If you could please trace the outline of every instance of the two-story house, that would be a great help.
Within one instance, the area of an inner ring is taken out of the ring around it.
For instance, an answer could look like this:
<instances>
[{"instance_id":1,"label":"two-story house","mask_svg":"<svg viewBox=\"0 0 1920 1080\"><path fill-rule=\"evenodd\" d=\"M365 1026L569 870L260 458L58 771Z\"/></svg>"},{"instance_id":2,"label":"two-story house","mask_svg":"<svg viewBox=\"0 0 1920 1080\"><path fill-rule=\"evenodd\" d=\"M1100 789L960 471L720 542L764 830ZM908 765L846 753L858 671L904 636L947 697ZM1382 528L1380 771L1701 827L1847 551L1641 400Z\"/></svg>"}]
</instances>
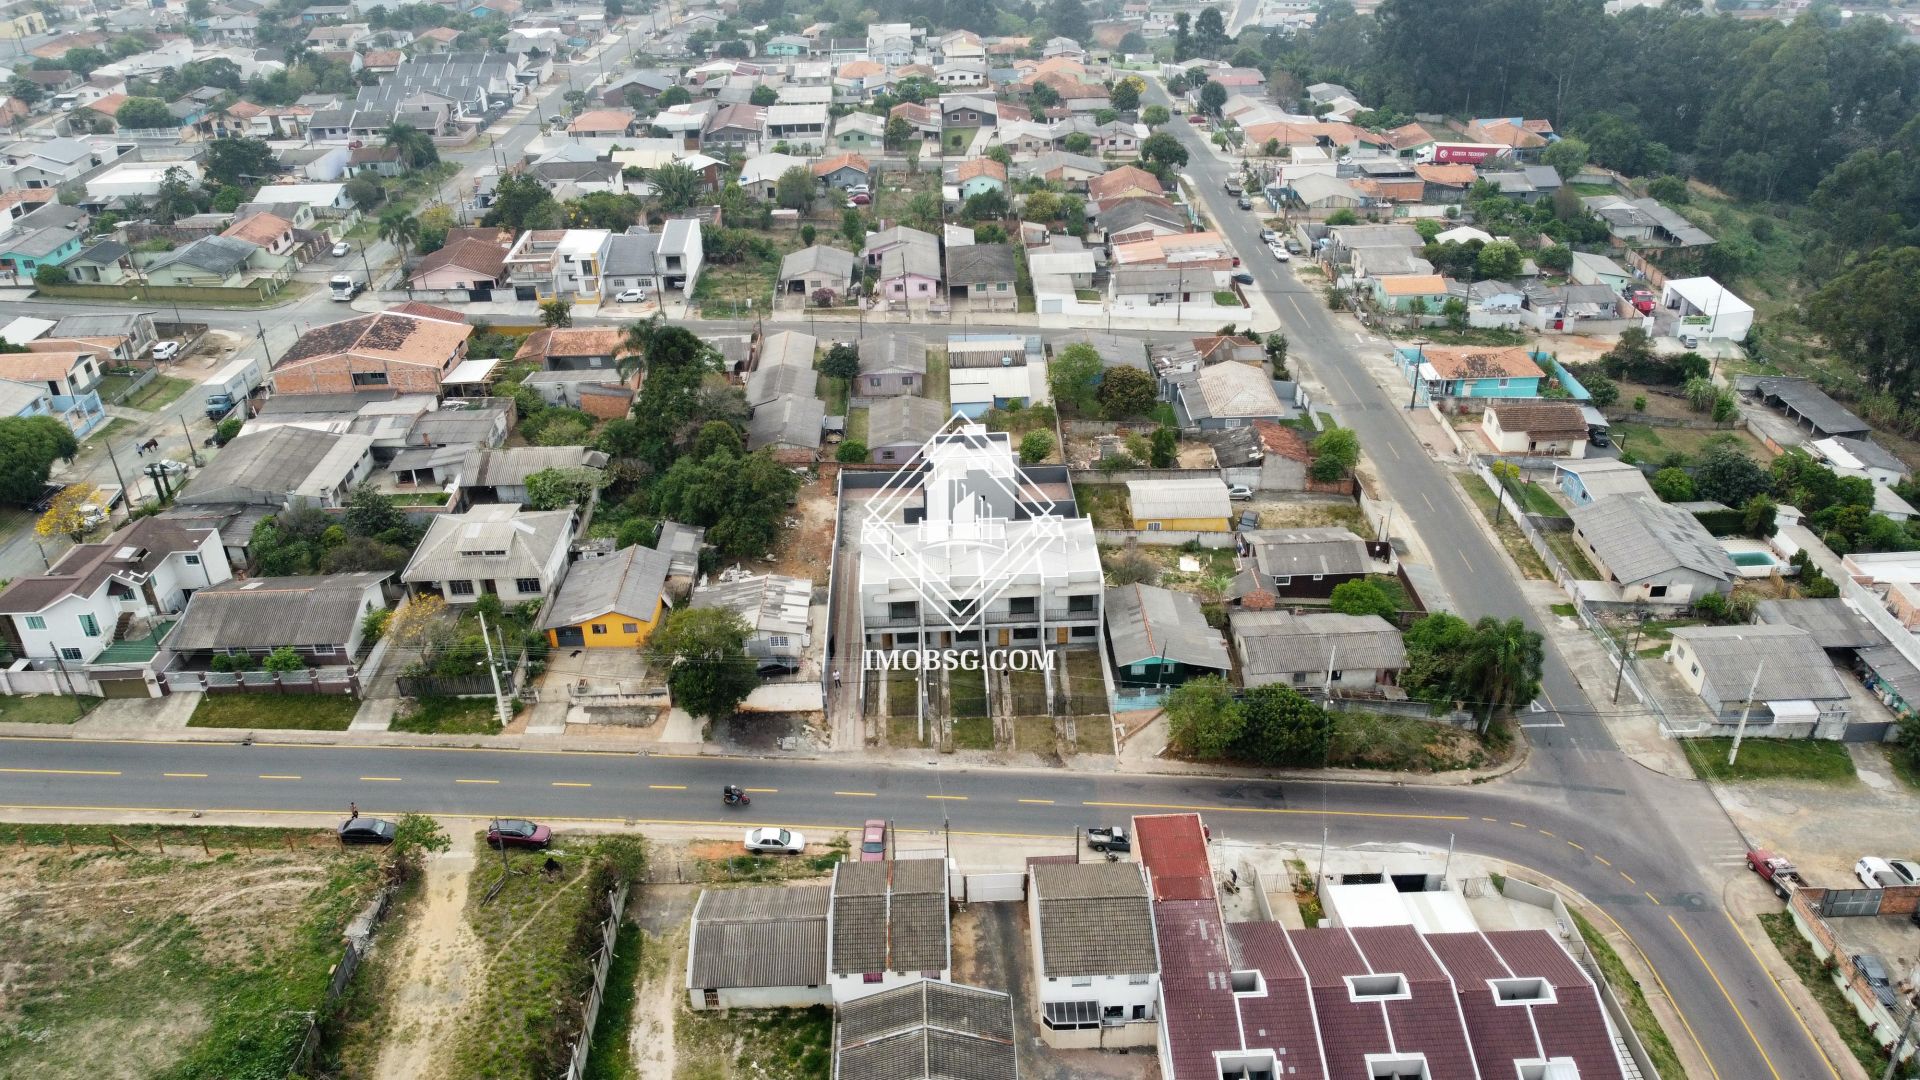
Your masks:
<instances>
[{"instance_id":1,"label":"two-story house","mask_svg":"<svg viewBox=\"0 0 1920 1080\"><path fill-rule=\"evenodd\" d=\"M397 312L386 312L314 327L299 337L280 357L271 374L276 394L350 393L360 389L387 388L410 393L439 393L442 381L465 356L474 327L459 321Z\"/></svg>"},{"instance_id":2,"label":"two-story house","mask_svg":"<svg viewBox=\"0 0 1920 1080\"><path fill-rule=\"evenodd\" d=\"M1029 866L1028 905L1034 980L1043 1040L1060 1048L1113 1048L1154 1045L1157 1041L1160 962L1147 880L1140 865L1134 862L1034 863Z\"/></svg>"},{"instance_id":3,"label":"two-story house","mask_svg":"<svg viewBox=\"0 0 1920 1080\"><path fill-rule=\"evenodd\" d=\"M194 592L227 580L233 576L217 530L190 528L163 517L137 519L99 542L74 545L47 573L18 578L0 596L0 631L5 643L20 656L84 663L92 661L117 639L123 619L150 618L180 613Z\"/></svg>"},{"instance_id":4,"label":"two-story house","mask_svg":"<svg viewBox=\"0 0 1920 1080\"><path fill-rule=\"evenodd\" d=\"M463 514L437 517L401 575L401 580L415 593L434 594L455 605L473 604L483 595L497 595L508 606L549 596L566 574L568 553L575 527L573 510L527 511L516 505L503 503L477 506Z\"/></svg>"},{"instance_id":5,"label":"two-story house","mask_svg":"<svg viewBox=\"0 0 1920 1080\"><path fill-rule=\"evenodd\" d=\"M77 255L85 244L89 215L79 208L55 203L49 203L10 222L4 232L0 232L0 275L8 275L18 282L31 282L40 266L58 266Z\"/></svg>"},{"instance_id":6,"label":"two-story house","mask_svg":"<svg viewBox=\"0 0 1920 1080\"><path fill-rule=\"evenodd\" d=\"M604 290L604 269L610 231L598 229L567 229L563 230L528 230L521 235L505 258L506 278L520 300L546 300L558 297L575 301L598 302Z\"/></svg>"}]
</instances>

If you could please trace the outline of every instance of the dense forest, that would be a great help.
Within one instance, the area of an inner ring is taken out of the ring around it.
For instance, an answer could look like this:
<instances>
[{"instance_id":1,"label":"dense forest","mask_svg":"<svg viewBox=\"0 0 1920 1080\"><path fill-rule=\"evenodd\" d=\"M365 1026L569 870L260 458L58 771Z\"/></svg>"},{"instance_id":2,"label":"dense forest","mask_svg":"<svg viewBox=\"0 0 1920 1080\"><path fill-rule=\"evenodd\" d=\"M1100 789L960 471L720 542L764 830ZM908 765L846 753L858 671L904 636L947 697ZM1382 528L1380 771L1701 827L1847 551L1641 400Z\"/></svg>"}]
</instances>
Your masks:
<instances>
[{"instance_id":1,"label":"dense forest","mask_svg":"<svg viewBox=\"0 0 1920 1080\"><path fill-rule=\"evenodd\" d=\"M1276 80L1342 82L1382 114L1545 117L1562 134L1586 142L1591 160L1635 177L1682 176L1702 181L1760 211L1751 235L1729 237L1735 247L1770 238L1772 220L1794 223L1797 245L1790 254L1794 292L1806 301L1780 314L1801 324L1768 329L1813 332L1813 340L1847 360L1860 379L1829 379L1862 399L1870 417L1911 432L1920 428L1920 295L1920 51L1891 23L1866 15L1843 20L1835 7L1817 5L1791 23L1713 15L1697 0L1677 0L1607 16L1601 0L1386 0L1370 18L1337 0L1322 5L1318 26L1288 41L1273 71Z\"/></svg>"}]
</instances>

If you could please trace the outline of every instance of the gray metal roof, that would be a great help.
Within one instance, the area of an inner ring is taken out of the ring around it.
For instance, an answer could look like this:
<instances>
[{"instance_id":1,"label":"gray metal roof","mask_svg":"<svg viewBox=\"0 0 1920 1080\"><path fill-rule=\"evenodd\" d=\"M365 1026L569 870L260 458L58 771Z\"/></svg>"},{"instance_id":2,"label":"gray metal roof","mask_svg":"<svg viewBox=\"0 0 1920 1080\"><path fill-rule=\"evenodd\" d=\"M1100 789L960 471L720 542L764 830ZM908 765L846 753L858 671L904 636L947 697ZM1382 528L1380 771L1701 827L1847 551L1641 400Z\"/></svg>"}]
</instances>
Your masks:
<instances>
[{"instance_id":1,"label":"gray metal roof","mask_svg":"<svg viewBox=\"0 0 1920 1080\"><path fill-rule=\"evenodd\" d=\"M1770 401L1777 401L1812 424L1822 433L1828 435L1858 435L1870 433L1871 427L1806 379L1787 377L1757 377L1743 376L1736 379L1736 388L1745 391L1751 389Z\"/></svg>"},{"instance_id":2,"label":"gray metal roof","mask_svg":"<svg viewBox=\"0 0 1920 1080\"><path fill-rule=\"evenodd\" d=\"M861 371L862 375L895 374L925 375L927 369L927 342L923 335L915 333L890 332L865 350L861 358Z\"/></svg>"},{"instance_id":3,"label":"gray metal roof","mask_svg":"<svg viewBox=\"0 0 1920 1080\"><path fill-rule=\"evenodd\" d=\"M819 377L814 369L791 364L773 364L763 363L748 375L745 391L746 402L751 406L757 406L784 396L803 396L812 397L815 393Z\"/></svg>"},{"instance_id":4,"label":"gray metal roof","mask_svg":"<svg viewBox=\"0 0 1920 1080\"><path fill-rule=\"evenodd\" d=\"M1328 668L1358 670L1396 670L1405 666L1406 655L1400 632L1378 615L1350 615L1330 612L1299 615L1282 611L1236 611L1229 615L1230 628L1244 661L1243 678L1249 687L1279 680L1296 672L1325 672Z\"/></svg>"},{"instance_id":5,"label":"gray metal roof","mask_svg":"<svg viewBox=\"0 0 1920 1080\"><path fill-rule=\"evenodd\" d=\"M1005 993L932 980L924 980L842 1004L835 1034L833 1080L1018 1080L1017 1055L1013 1040L1013 1002Z\"/></svg>"},{"instance_id":6,"label":"gray metal roof","mask_svg":"<svg viewBox=\"0 0 1920 1080\"><path fill-rule=\"evenodd\" d=\"M1232 513L1226 482L1217 477L1161 479L1130 481L1126 485L1129 493L1132 516L1135 520L1200 519L1228 518Z\"/></svg>"},{"instance_id":7,"label":"gray metal roof","mask_svg":"<svg viewBox=\"0 0 1920 1080\"><path fill-rule=\"evenodd\" d=\"M496 580L519 578L544 578L555 549L571 535L572 511L525 511L511 504L488 504L459 515L445 515L435 519L402 575L403 582L433 582L484 577Z\"/></svg>"},{"instance_id":8,"label":"gray metal roof","mask_svg":"<svg viewBox=\"0 0 1920 1080\"><path fill-rule=\"evenodd\" d=\"M671 559L666 553L635 545L603 558L585 559L571 564L539 627L545 629L574 626L610 613L650 622L657 613Z\"/></svg>"},{"instance_id":9,"label":"gray metal roof","mask_svg":"<svg viewBox=\"0 0 1920 1080\"><path fill-rule=\"evenodd\" d=\"M374 440L363 435L343 435L291 426L283 426L239 436L218 452L200 473L193 477L178 501L189 504L254 502L280 504L292 493L316 487L330 487L346 477ZM351 454L335 454L336 449L346 445ZM327 465L332 475L316 475Z\"/></svg>"},{"instance_id":10,"label":"gray metal roof","mask_svg":"<svg viewBox=\"0 0 1920 1080\"><path fill-rule=\"evenodd\" d=\"M1016 261L1012 246L1005 244L977 244L949 248L946 255L947 284L965 286L1015 281Z\"/></svg>"},{"instance_id":11,"label":"gray metal roof","mask_svg":"<svg viewBox=\"0 0 1920 1080\"><path fill-rule=\"evenodd\" d=\"M940 402L911 395L901 395L878 399L869 409L869 424L867 444L870 448L903 444L919 446L937 433L949 418L946 408Z\"/></svg>"},{"instance_id":12,"label":"gray metal roof","mask_svg":"<svg viewBox=\"0 0 1920 1080\"><path fill-rule=\"evenodd\" d=\"M1617 494L1570 510L1574 526L1615 579L1622 583L1638 582L1683 569L1721 580L1731 580L1736 572L1731 559L1694 515L1655 500Z\"/></svg>"},{"instance_id":13,"label":"gray metal roof","mask_svg":"<svg viewBox=\"0 0 1920 1080\"><path fill-rule=\"evenodd\" d=\"M487 448L475 447L468 451L462 465L460 483L461 487L502 486L522 486L532 474L551 469L582 468L603 469L607 463L607 454L581 446L557 446L553 447L513 447ZM594 372L611 382L613 377L608 371Z\"/></svg>"},{"instance_id":14,"label":"gray metal roof","mask_svg":"<svg viewBox=\"0 0 1920 1080\"><path fill-rule=\"evenodd\" d=\"M1634 465L1614 458L1590 458L1556 462L1556 474L1563 472L1577 476L1590 498L1597 500L1611 495L1654 496L1645 474Z\"/></svg>"},{"instance_id":15,"label":"gray metal roof","mask_svg":"<svg viewBox=\"0 0 1920 1080\"><path fill-rule=\"evenodd\" d=\"M392 575L386 572L357 572L319 576L275 577L227 581L193 592L185 612L163 643L176 651L345 645L367 612L385 605L375 587Z\"/></svg>"},{"instance_id":16,"label":"gray metal roof","mask_svg":"<svg viewBox=\"0 0 1920 1080\"><path fill-rule=\"evenodd\" d=\"M1207 624L1198 596L1139 583L1106 590L1104 617L1114 661L1122 666L1162 657L1191 666L1227 671L1232 667L1223 634Z\"/></svg>"},{"instance_id":17,"label":"gray metal roof","mask_svg":"<svg viewBox=\"0 0 1920 1080\"><path fill-rule=\"evenodd\" d=\"M766 447L802 449L819 449L825 410L824 402L810 394L784 394L754 407L748 426L747 448L751 451Z\"/></svg>"},{"instance_id":18,"label":"gray metal roof","mask_svg":"<svg viewBox=\"0 0 1920 1080\"><path fill-rule=\"evenodd\" d=\"M1861 649L1886 644L1887 640L1867 618L1854 609L1847 600L1839 598L1766 600L1755 605L1755 617L1762 624L1795 626L1807 631L1823 649Z\"/></svg>"},{"instance_id":19,"label":"gray metal roof","mask_svg":"<svg viewBox=\"0 0 1920 1080\"><path fill-rule=\"evenodd\" d=\"M1345 528L1324 528L1252 531L1241 534L1253 550L1254 561L1260 573L1267 576L1330 575L1365 574L1373 568L1373 562L1362 539Z\"/></svg>"},{"instance_id":20,"label":"gray metal roof","mask_svg":"<svg viewBox=\"0 0 1920 1080\"><path fill-rule=\"evenodd\" d=\"M694 989L819 986L826 983L827 918L831 889L821 884L702 890L692 917L686 987Z\"/></svg>"},{"instance_id":21,"label":"gray metal roof","mask_svg":"<svg viewBox=\"0 0 1920 1080\"><path fill-rule=\"evenodd\" d=\"M670 558L669 575L691 576L697 574L700 554L704 541L705 529L668 520L661 523L660 531L654 546L657 550L667 553Z\"/></svg>"},{"instance_id":22,"label":"gray metal roof","mask_svg":"<svg viewBox=\"0 0 1920 1080\"><path fill-rule=\"evenodd\" d=\"M1836 442L1868 467L1896 472L1904 475L1910 471L1905 463L1886 449L1868 439L1845 437L1836 437Z\"/></svg>"},{"instance_id":23,"label":"gray metal roof","mask_svg":"<svg viewBox=\"0 0 1920 1080\"><path fill-rule=\"evenodd\" d=\"M825 274L841 280L850 279L858 266L858 258L853 253L840 249L817 244L791 253L783 258L779 274L780 280L784 281L811 274Z\"/></svg>"},{"instance_id":24,"label":"gray metal roof","mask_svg":"<svg viewBox=\"0 0 1920 1080\"><path fill-rule=\"evenodd\" d=\"M886 250L881 257L880 278L888 279L911 275L923 276L937 281L941 280L942 273L940 256L936 247L917 243L909 243ZM955 250L971 250L967 246ZM997 280L1013 280L1009 277Z\"/></svg>"},{"instance_id":25,"label":"gray metal roof","mask_svg":"<svg viewBox=\"0 0 1920 1080\"><path fill-rule=\"evenodd\" d=\"M858 974L887 971L908 972L943 970L949 966L948 890L945 861L937 858L867 862L843 862L835 865L830 970L837 974Z\"/></svg>"},{"instance_id":26,"label":"gray metal roof","mask_svg":"<svg viewBox=\"0 0 1920 1080\"><path fill-rule=\"evenodd\" d=\"M1797 626L1773 625L1675 627L1671 634L1677 646L1684 643L1702 670L1703 681L1723 703L1748 701L1748 687L1754 687L1752 701L1810 700L1845 700L1850 695L1814 636Z\"/></svg>"},{"instance_id":27,"label":"gray metal roof","mask_svg":"<svg viewBox=\"0 0 1920 1080\"><path fill-rule=\"evenodd\" d=\"M1033 885L1038 902L1041 962L1039 974L1046 977L1151 974L1159 970L1150 903L1140 864L1131 862L1043 863L1032 866Z\"/></svg>"},{"instance_id":28,"label":"gray metal roof","mask_svg":"<svg viewBox=\"0 0 1920 1080\"><path fill-rule=\"evenodd\" d=\"M180 264L224 275L237 272L259 248L255 245L239 239L215 235L200 238L156 260L148 269L153 270Z\"/></svg>"},{"instance_id":29,"label":"gray metal roof","mask_svg":"<svg viewBox=\"0 0 1920 1080\"><path fill-rule=\"evenodd\" d=\"M1858 656L1876 677L1888 685L1908 704L1920 702L1920 669L1916 669L1894 645L1886 644L1860 650Z\"/></svg>"},{"instance_id":30,"label":"gray metal roof","mask_svg":"<svg viewBox=\"0 0 1920 1080\"><path fill-rule=\"evenodd\" d=\"M769 574L716 581L693 590L690 606L697 608L724 608L738 614L755 633L805 637L808 633L813 586L810 580Z\"/></svg>"},{"instance_id":31,"label":"gray metal roof","mask_svg":"<svg viewBox=\"0 0 1920 1080\"><path fill-rule=\"evenodd\" d=\"M650 275L656 273L656 253L659 242L659 233L627 233L623 232L610 235L603 271L604 276L614 277L626 275Z\"/></svg>"}]
</instances>

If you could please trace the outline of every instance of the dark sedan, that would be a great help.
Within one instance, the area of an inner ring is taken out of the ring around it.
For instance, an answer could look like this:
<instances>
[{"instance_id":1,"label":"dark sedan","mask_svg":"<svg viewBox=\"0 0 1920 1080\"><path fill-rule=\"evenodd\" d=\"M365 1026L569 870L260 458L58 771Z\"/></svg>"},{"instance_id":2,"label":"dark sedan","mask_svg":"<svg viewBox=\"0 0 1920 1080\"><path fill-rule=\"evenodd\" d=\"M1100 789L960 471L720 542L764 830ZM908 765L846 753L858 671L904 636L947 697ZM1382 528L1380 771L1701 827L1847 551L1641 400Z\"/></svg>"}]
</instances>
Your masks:
<instances>
[{"instance_id":1,"label":"dark sedan","mask_svg":"<svg viewBox=\"0 0 1920 1080\"><path fill-rule=\"evenodd\" d=\"M342 823L337 831L340 842L346 845L358 845L362 844L387 845L394 842L397 831L395 824L387 820L365 817L358 817Z\"/></svg>"},{"instance_id":2,"label":"dark sedan","mask_svg":"<svg viewBox=\"0 0 1920 1080\"><path fill-rule=\"evenodd\" d=\"M487 834L487 842L490 847L498 848L504 846L534 848L546 848L551 842L551 832L550 827L525 820L511 819L495 821Z\"/></svg>"}]
</instances>

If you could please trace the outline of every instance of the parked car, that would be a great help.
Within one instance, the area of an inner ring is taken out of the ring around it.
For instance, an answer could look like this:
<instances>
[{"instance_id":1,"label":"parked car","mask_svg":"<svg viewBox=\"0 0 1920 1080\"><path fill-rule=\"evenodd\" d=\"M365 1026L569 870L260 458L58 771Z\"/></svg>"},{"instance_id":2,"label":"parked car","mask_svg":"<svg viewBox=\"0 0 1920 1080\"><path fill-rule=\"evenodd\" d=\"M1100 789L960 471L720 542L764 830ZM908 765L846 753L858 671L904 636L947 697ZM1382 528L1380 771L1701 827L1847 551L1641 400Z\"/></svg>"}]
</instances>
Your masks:
<instances>
[{"instance_id":1,"label":"parked car","mask_svg":"<svg viewBox=\"0 0 1920 1080\"><path fill-rule=\"evenodd\" d=\"M1268 229L1263 229L1260 234L1261 242L1271 245L1278 243L1280 238L1274 230Z\"/></svg>"},{"instance_id":2,"label":"parked car","mask_svg":"<svg viewBox=\"0 0 1920 1080\"><path fill-rule=\"evenodd\" d=\"M1689 350L1697 348L1699 344L1699 340L1697 336L1690 334L1682 334L1679 338L1681 345Z\"/></svg>"},{"instance_id":3,"label":"parked car","mask_svg":"<svg viewBox=\"0 0 1920 1080\"><path fill-rule=\"evenodd\" d=\"M1876 955L1869 953L1863 953L1852 956L1852 965L1883 1005L1892 1008L1898 1003L1898 996L1891 983L1887 968L1882 960Z\"/></svg>"},{"instance_id":4,"label":"parked car","mask_svg":"<svg viewBox=\"0 0 1920 1080\"><path fill-rule=\"evenodd\" d=\"M1245 271L1241 271L1233 274L1231 280L1242 285L1250 285L1254 283L1253 275L1249 272Z\"/></svg>"},{"instance_id":5,"label":"parked car","mask_svg":"<svg viewBox=\"0 0 1920 1080\"><path fill-rule=\"evenodd\" d=\"M1235 500L1247 500L1253 497L1253 491L1249 486L1236 484L1229 486L1228 491L1230 499Z\"/></svg>"},{"instance_id":6,"label":"parked car","mask_svg":"<svg viewBox=\"0 0 1920 1080\"><path fill-rule=\"evenodd\" d=\"M866 821L863 831L859 861L885 861L887 846L887 826L885 821L876 819Z\"/></svg>"},{"instance_id":7,"label":"parked car","mask_svg":"<svg viewBox=\"0 0 1920 1080\"><path fill-rule=\"evenodd\" d=\"M1887 860L1893 871L1904 879L1903 883L1910 885L1920 884L1920 862L1907 859L1896 858Z\"/></svg>"},{"instance_id":8,"label":"parked car","mask_svg":"<svg viewBox=\"0 0 1920 1080\"><path fill-rule=\"evenodd\" d=\"M490 847L499 848L505 846L535 848L546 848L551 842L551 832L550 827L522 819L502 819L493 822L487 834L487 843Z\"/></svg>"},{"instance_id":9,"label":"parked car","mask_svg":"<svg viewBox=\"0 0 1920 1080\"><path fill-rule=\"evenodd\" d=\"M1203 125L1207 122L1205 116L1196 112L1188 117L1188 123L1195 125Z\"/></svg>"},{"instance_id":10,"label":"parked car","mask_svg":"<svg viewBox=\"0 0 1920 1080\"><path fill-rule=\"evenodd\" d=\"M763 827L748 831L744 838L745 849L752 853L799 854L804 851L805 841L801 833L785 829L772 827Z\"/></svg>"},{"instance_id":11,"label":"parked car","mask_svg":"<svg viewBox=\"0 0 1920 1080\"><path fill-rule=\"evenodd\" d=\"M344 845L360 845L364 844L385 845L393 843L397 834L397 827L392 821L367 817L357 817L344 822L338 828L338 839Z\"/></svg>"},{"instance_id":12,"label":"parked car","mask_svg":"<svg viewBox=\"0 0 1920 1080\"><path fill-rule=\"evenodd\" d=\"M1249 197L1242 195L1237 200L1240 210L1252 210L1252 203Z\"/></svg>"},{"instance_id":13,"label":"parked car","mask_svg":"<svg viewBox=\"0 0 1920 1080\"><path fill-rule=\"evenodd\" d=\"M1908 884L1885 859L1873 856L1864 856L1857 861L1854 871L1857 878L1866 889L1880 889Z\"/></svg>"},{"instance_id":14,"label":"parked car","mask_svg":"<svg viewBox=\"0 0 1920 1080\"><path fill-rule=\"evenodd\" d=\"M631 288L622 291L616 295L616 302L625 303L644 302L648 295L645 289Z\"/></svg>"},{"instance_id":15,"label":"parked car","mask_svg":"<svg viewBox=\"0 0 1920 1080\"><path fill-rule=\"evenodd\" d=\"M865 206L871 204L871 196L866 193L855 193L849 197L847 204L848 209L860 206Z\"/></svg>"},{"instance_id":16,"label":"parked car","mask_svg":"<svg viewBox=\"0 0 1920 1080\"><path fill-rule=\"evenodd\" d=\"M331 252L331 256L336 258L343 257L351 253L352 249L350 243L344 241L339 241L332 245Z\"/></svg>"},{"instance_id":17,"label":"parked car","mask_svg":"<svg viewBox=\"0 0 1920 1080\"><path fill-rule=\"evenodd\" d=\"M1097 852L1116 851L1130 851L1130 838L1124 828L1117 826L1110 827L1090 827L1087 831L1087 841L1090 848Z\"/></svg>"},{"instance_id":18,"label":"parked car","mask_svg":"<svg viewBox=\"0 0 1920 1080\"><path fill-rule=\"evenodd\" d=\"M1291 256L1281 245L1275 243L1268 246L1270 252L1276 260L1283 263L1290 262Z\"/></svg>"},{"instance_id":19,"label":"parked car","mask_svg":"<svg viewBox=\"0 0 1920 1080\"><path fill-rule=\"evenodd\" d=\"M1289 236L1284 242L1284 247L1292 254L1299 254L1303 251L1298 240Z\"/></svg>"},{"instance_id":20,"label":"parked car","mask_svg":"<svg viewBox=\"0 0 1920 1080\"><path fill-rule=\"evenodd\" d=\"M155 361L168 361L174 359L181 351L181 342L168 340L156 343L152 350L152 356Z\"/></svg>"},{"instance_id":21,"label":"parked car","mask_svg":"<svg viewBox=\"0 0 1920 1080\"><path fill-rule=\"evenodd\" d=\"M1792 888L1803 887L1807 884L1792 862L1763 849L1748 850L1747 861L1749 868L1769 884L1780 898L1787 899Z\"/></svg>"},{"instance_id":22,"label":"parked car","mask_svg":"<svg viewBox=\"0 0 1920 1080\"><path fill-rule=\"evenodd\" d=\"M167 475L176 476L187 472L188 467L185 462L169 459L162 459L151 464Z\"/></svg>"},{"instance_id":23,"label":"parked car","mask_svg":"<svg viewBox=\"0 0 1920 1080\"><path fill-rule=\"evenodd\" d=\"M1590 427L1588 438L1590 445L1604 448L1612 445L1609 433L1606 428Z\"/></svg>"},{"instance_id":24,"label":"parked car","mask_svg":"<svg viewBox=\"0 0 1920 1080\"><path fill-rule=\"evenodd\" d=\"M865 194L870 193L871 189L869 185L863 183L849 186L846 190L850 194Z\"/></svg>"}]
</instances>

